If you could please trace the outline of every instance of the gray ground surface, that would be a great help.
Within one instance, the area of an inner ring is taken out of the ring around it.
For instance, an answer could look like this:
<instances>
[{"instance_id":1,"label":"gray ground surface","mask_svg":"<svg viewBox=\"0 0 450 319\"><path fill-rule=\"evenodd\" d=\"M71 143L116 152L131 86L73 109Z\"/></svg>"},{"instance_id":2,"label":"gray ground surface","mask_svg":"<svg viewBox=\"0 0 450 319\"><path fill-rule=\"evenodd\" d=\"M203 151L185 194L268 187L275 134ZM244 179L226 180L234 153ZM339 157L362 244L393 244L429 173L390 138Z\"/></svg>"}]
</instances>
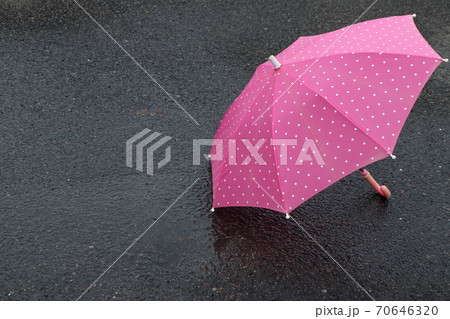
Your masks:
<instances>
[{"instance_id":1,"label":"gray ground surface","mask_svg":"<svg viewBox=\"0 0 450 319\"><path fill-rule=\"evenodd\" d=\"M368 300L367 296L291 221L285 220L279 213L253 208L218 209L214 214L209 212L212 199L209 166L192 167L191 138L212 138L225 111L250 78L255 68L269 55L278 53L300 36L328 32L351 24L372 1L79 1L201 124L196 126L72 1L2 1L0 13L0 213L0 300L74 300L198 177L202 178L154 227L83 296L84 300L132 299L171 300ZM448 130L449 64L441 64L422 92L403 130L396 148L397 161L387 159L370 166L371 173L392 189L393 197L388 202L375 194L355 172L297 208L292 215L378 300L443 300L449 298L448 281ZM449 1L392 1L380 0L361 20L417 13L416 23L428 42L444 57L449 57ZM172 136L172 161L152 177L125 166L125 141L145 127Z\"/></svg>"}]
</instances>

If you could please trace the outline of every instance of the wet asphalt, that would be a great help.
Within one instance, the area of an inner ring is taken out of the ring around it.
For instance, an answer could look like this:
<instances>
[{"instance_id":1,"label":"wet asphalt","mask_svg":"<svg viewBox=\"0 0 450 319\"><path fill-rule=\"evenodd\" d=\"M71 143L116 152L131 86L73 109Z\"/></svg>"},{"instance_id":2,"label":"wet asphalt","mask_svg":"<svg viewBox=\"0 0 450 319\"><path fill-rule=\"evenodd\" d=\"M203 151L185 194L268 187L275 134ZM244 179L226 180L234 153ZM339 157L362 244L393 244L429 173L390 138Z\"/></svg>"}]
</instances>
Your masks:
<instances>
[{"instance_id":1,"label":"wet asphalt","mask_svg":"<svg viewBox=\"0 0 450 319\"><path fill-rule=\"evenodd\" d=\"M1 1L0 16L0 300L75 300L196 180L200 178L81 299L86 300L371 300L292 220L287 220L279 213L256 208L223 208L209 213L212 201L210 167L205 161L199 166L192 166L192 138L213 138L224 112L249 81L255 68L271 54L276 54L301 36L327 32L349 25L370 5L372 1L78 1L198 122L197 126L73 1ZM386 159L369 166L372 175L391 189L393 196L388 200L381 198L355 172L306 202L291 214L376 300L449 300L449 255L448 146L449 65L444 63L438 67L418 99L403 129L395 150L396 160ZM423 35L442 57L449 57L450 5L448 1L393 1L379 0L361 20L416 13L416 22ZM172 161L151 176L125 166L125 141L145 127L171 137Z\"/></svg>"}]
</instances>

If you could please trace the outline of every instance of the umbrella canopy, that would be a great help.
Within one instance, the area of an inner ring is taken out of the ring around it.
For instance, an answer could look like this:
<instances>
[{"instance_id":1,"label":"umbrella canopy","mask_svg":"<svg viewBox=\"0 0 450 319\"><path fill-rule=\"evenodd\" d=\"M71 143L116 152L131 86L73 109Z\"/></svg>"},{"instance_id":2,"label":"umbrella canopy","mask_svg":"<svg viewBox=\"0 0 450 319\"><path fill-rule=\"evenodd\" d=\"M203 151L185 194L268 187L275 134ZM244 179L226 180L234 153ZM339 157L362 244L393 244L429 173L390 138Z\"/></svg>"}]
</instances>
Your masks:
<instances>
[{"instance_id":1,"label":"umbrella canopy","mask_svg":"<svg viewBox=\"0 0 450 319\"><path fill-rule=\"evenodd\" d=\"M230 107L218 128L211 151L213 182L213 207L234 206L250 206L267 208L285 213L289 213L305 201L330 185L358 169L392 155L399 134L412 107L422 89L434 70L443 60L431 47L416 28L412 15L406 15L366 21L332 32L315 36L301 37L281 53L259 66L247 86Z\"/></svg>"}]
</instances>

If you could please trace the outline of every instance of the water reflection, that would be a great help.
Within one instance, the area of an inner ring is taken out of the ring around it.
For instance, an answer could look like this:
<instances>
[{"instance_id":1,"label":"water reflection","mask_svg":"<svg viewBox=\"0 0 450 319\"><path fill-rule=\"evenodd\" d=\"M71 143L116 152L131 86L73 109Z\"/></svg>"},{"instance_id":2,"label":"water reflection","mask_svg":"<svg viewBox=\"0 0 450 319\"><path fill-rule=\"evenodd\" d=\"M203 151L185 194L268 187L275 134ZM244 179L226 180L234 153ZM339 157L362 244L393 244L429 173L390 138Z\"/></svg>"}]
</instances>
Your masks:
<instances>
[{"instance_id":1,"label":"water reflection","mask_svg":"<svg viewBox=\"0 0 450 319\"><path fill-rule=\"evenodd\" d=\"M214 249L221 263L228 265L236 265L243 268L249 268L255 270L260 270L269 267L287 268L316 259L311 251L311 243L293 222L285 219L283 214L263 209L238 207L220 208L211 214L212 232L215 240Z\"/></svg>"}]
</instances>

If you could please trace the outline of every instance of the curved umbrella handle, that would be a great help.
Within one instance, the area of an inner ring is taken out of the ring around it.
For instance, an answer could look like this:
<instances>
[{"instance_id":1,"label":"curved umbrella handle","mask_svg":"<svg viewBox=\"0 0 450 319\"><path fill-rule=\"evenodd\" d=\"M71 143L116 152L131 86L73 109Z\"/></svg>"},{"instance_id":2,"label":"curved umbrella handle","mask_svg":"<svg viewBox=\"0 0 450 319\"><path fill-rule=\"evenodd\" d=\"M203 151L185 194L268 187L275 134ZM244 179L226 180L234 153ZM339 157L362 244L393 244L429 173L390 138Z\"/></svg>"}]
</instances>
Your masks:
<instances>
[{"instance_id":1,"label":"curved umbrella handle","mask_svg":"<svg viewBox=\"0 0 450 319\"><path fill-rule=\"evenodd\" d=\"M385 186L384 185L380 186L376 181L366 169L362 169L364 170L361 170L361 174L373 188L382 196L386 198L389 198L391 195L391 193L389 189Z\"/></svg>"}]
</instances>

